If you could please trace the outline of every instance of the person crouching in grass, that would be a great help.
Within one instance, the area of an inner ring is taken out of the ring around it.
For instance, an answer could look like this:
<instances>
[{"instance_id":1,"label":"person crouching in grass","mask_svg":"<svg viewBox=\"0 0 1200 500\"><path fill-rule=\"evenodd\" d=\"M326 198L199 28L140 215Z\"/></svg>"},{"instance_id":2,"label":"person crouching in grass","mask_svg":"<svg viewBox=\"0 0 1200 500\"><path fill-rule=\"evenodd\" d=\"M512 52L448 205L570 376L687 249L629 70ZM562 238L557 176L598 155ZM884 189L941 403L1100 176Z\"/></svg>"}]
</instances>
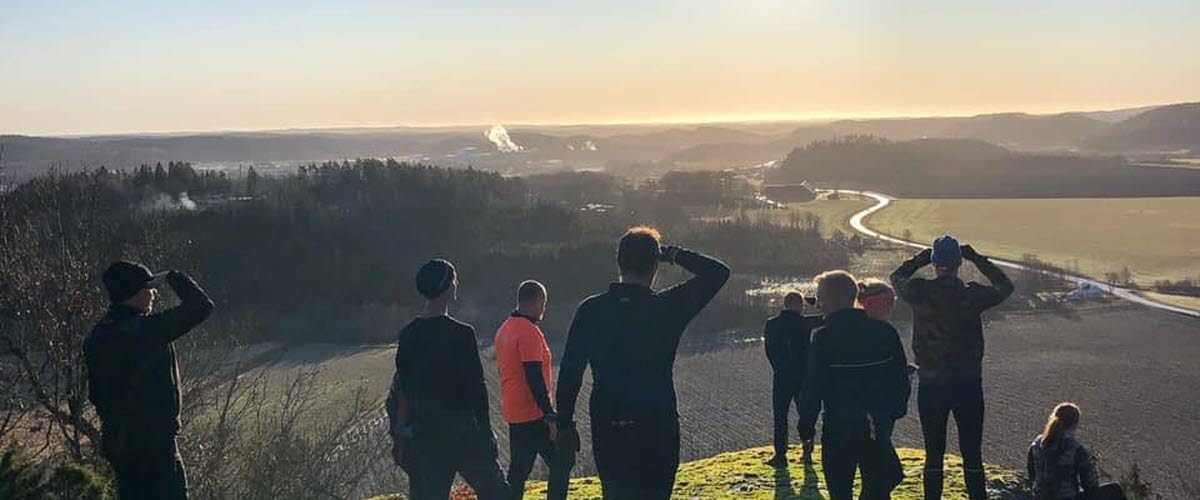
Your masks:
<instances>
[{"instance_id":1,"label":"person crouching in grass","mask_svg":"<svg viewBox=\"0 0 1200 500\"><path fill-rule=\"evenodd\" d=\"M1027 459L1027 469L1032 486L1035 500L1109 500L1124 499L1125 495L1118 484L1100 485L1094 455L1076 436L1081 416L1080 408L1073 403L1065 402L1057 405L1050 416L1041 435L1037 436L1029 448Z\"/></svg>"}]
</instances>

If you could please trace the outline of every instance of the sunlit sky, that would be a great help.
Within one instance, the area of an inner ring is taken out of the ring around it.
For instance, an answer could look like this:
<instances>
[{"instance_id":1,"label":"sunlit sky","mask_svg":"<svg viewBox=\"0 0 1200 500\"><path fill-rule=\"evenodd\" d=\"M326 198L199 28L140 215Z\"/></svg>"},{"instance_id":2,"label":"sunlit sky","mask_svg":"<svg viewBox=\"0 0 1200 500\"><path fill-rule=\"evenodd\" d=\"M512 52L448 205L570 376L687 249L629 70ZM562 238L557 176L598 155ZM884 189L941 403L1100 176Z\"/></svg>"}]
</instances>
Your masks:
<instances>
[{"instance_id":1,"label":"sunlit sky","mask_svg":"<svg viewBox=\"0 0 1200 500\"><path fill-rule=\"evenodd\" d=\"M317 127L463 124L665 122L973 114L982 112L1092 110L1200 100L1200 1L1012 0L612 0L585 2L558 0L461 1L146 0L114 1L5 0L0 8L0 133L62 134L275 129Z\"/></svg>"}]
</instances>

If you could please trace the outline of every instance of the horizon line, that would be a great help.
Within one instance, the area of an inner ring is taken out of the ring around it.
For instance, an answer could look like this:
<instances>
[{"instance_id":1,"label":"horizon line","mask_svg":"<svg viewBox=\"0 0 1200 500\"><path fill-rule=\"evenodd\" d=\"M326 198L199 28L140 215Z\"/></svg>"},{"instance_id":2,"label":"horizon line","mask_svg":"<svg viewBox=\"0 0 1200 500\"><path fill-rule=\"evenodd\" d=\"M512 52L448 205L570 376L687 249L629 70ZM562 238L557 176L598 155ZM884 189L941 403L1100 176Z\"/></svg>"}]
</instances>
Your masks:
<instances>
[{"instance_id":1,"label":"horizon line","mask_svg":"<svg viewBox=\"0 0 1200 500\"><path fill-rule=\"evenodd\" d=\"M240 128L184 129L147 131L36 133L4 132L0 136L16 136L71 139L136 136L176 136L232 134L311 133L360 130L365 132L392 129L423 129L428 130L503 126L507 128L523 128L646 126L789 123L806 123L821 124L844 120L898 120L932 118L968 118L992 115L1019 114L1034 116L1049 116L1077 113L1099 113L1195 103L1200 101L1185 100L1176 102L1109 106L1099 109L1061 109L1050 111L988 111L933 113L917 112L901 112L893 114L854 113L846 114L824 113L800 114L796 113L701 116L660 119L601 120L574 122L495 122L420 123L400 124L346 124L282 127L269 126Z\"/></svg>"}]
</instances>

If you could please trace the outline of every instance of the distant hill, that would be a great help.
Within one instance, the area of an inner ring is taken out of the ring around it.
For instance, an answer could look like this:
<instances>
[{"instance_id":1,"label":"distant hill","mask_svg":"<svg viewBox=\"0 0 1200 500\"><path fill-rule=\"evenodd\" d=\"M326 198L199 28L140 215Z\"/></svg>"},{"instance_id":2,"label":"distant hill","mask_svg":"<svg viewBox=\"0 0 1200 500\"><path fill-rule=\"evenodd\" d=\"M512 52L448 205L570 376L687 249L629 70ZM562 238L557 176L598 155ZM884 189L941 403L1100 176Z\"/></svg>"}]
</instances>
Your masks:
<instances>
[{"instance_id":1,"label":"distant hill","mask_svg":"<svg viewBox=\"0 0 1200 500\"><path fill-rule=\"evenodd\" d=\"M763 463L774 453L769 447L752 448L743 451L724 453L708 458L680 464L671 498L689 498L722 499L729 498L811 500L828 498L823 472L820 448L815 451L811 467L799 462L800 451L798 446L792 446L790 465L785 469L776 469ZM898 449L905 471L906 478L892 493L891 498L898 500L922 499L921 471L924 461L924 453L920 450ZM952 455L947 455L944 497L964 498L961 459ZM572 478L568 497L575 499L601 499L600 481L595 477ZM986 465L992 490L1019 491L1020 479L1014 471ZM526 485L526 495L538 498L545 497L546 487L544 481L532 481ZM475 498L464 488L455 491L454 499ZM400 495L384 495L368 500L400 500Z\"/></svg>"},{"instance_id":2,"label":"distant hill","mask_svg":"<svg viewBox=\"0 0 1200 500\"><path fill-rule=\"evenodd\" d=\"M769 174L768 181L778 183L810 181L875 190L905 196L948 197L1075 197L1200 195L1200 170L1151 168L1132 166L1120 158L1018 153L976 139L926 139L898 142L867 136L855 136L828 141L822 141L792 151L776 170Z\"/></svg>"},{"instance_id":3,"label":"distant hill","mask_svg":"<svg viewBox=\"0 0 1200 500\"><path fill-rule=\"evenodd\" d=\"M832 123L829 127L842 135L873 135L895 140L908 140L922 138L973 138L1023 150L1046 149L1068 149L1077 146L1083 139L1107 129L1110 125L1079 113L1070 113L1050 115L1033 115L1021 113L1004 113L962 117L840 121Z\"/></svg>"},{"instance_id":4,"label":"distant hill","mask_svg":"<svg viewBox=\"0 0 1200 500\"><path fill-rule=\"evenodd\" d=\"M842 136L869 135L902 142L923 139L974 139L989 142L1014 151L1056 153L1080 151L1105 154L1135 154L1185 150L1200 151L1200 102L1153 107L1043 115L1003 113L958 117L929 117L845 120L822 123L776 122L765 123L531 126L510 126L506 132L517 147L501 150L485 136L488 126L366 128L66 137L0 136L4 151L3 166L9 177L28 178L56 165L66 170L97 167L128 168L147 163L178 161L232 165L256 163L284 163L378 157L402 158L452 166L469 166L519 175L559 170L607 168L616 173L646 176L674 169L718 169L754 165L778 159L813 142Z\"/></svg>"},{"instance_id":5,"label":"distant hill","mask_svg":"<svg viewBox=\"0 0 1200 500\"><path fill-rule=\"evenodd\" d=\"M1116 152L1163 152L1181 150L1200 151L1200 102L1194 102L1157 107L1131 117L1115 124L1108 130L1087 139L1084 144L1091 149Z\"/></svg>"},{"instance_id":6,"label":"distant hill","mask_svg":"<svg viewBox=\"0 0 1200 500\"><path fill-rule=\"evenodd\" d=\"M692 146L667 155L660 161L682 167L711 167L715 168L737 166L753 165L781 158L793 149L805 146L815 141L833 138L835 132L825 127L811 127L801 127L780 138L763 142L725 142Z\"/></svg>"}]
</instances>

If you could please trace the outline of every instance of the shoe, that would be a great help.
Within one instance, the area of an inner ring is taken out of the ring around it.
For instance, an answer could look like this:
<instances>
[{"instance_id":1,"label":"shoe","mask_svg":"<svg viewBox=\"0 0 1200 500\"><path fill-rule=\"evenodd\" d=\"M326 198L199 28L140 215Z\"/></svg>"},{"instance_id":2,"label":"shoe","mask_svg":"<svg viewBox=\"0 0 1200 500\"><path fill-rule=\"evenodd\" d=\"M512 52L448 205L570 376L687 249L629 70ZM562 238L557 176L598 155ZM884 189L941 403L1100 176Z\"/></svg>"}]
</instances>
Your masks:
<instances>
[{"instance_id":1,"label":"shoe","mask_svg":"<svg viewBox=\"0 0 1200 500\"><path fill-rule=\"evenodd\" d=\"M774 455L771 459L766 461L765 464L774 467L783 467L787 465L788 461L786 455Z\"/></svg>"}]
</instances>

